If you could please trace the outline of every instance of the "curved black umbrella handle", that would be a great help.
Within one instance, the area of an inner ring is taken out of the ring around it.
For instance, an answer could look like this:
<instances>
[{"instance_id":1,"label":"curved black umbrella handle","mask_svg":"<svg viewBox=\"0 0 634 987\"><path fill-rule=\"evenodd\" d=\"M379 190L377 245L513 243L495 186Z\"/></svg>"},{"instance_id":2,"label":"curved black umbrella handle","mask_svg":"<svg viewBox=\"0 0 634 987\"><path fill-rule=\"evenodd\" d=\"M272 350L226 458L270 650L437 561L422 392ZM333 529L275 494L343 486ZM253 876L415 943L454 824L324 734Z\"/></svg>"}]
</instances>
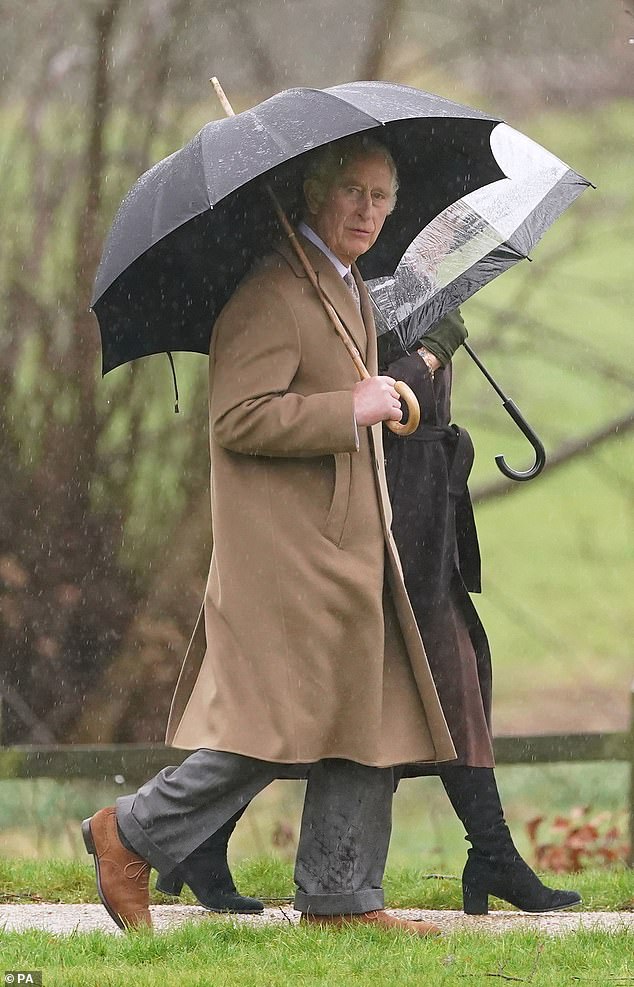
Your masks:
<instances>
[{"instance_id":1,"label":"curved black umbrella handle","mask_svg":"<svg viewBox=\"0 0 634 987\"><path fill-rule=\"evenodd\" d=\"M504 408L528 440L535 451L535 461L532 467L525 471L517 471L508 466L503 455L495 456L495 462L499 469L507 478L517 481L524 481L532 479L540 474L546 462L546 456L543 444L513 401L509 399L497 382L468 343L464 341L462 345L470 357L478 367L501 399Z\"/></svg>"},{"instance_id":2,"label":"curved black umbrella handle","mask_svg":"<svg viewBox=\"0 0 634 987\"><path fill-rule=\"evenodd\" d=\"M516 404L511 399L507 399L502 402L504 408L528 440L535 451L535 462L527 471L517 471L508 466L503 455L496 456L495 461L498 468L507 478L517 481L527 481L539 475L545 466L546 460L546 454L543 444L534 431L524 418Z\"/></svg>"}]
</instances>

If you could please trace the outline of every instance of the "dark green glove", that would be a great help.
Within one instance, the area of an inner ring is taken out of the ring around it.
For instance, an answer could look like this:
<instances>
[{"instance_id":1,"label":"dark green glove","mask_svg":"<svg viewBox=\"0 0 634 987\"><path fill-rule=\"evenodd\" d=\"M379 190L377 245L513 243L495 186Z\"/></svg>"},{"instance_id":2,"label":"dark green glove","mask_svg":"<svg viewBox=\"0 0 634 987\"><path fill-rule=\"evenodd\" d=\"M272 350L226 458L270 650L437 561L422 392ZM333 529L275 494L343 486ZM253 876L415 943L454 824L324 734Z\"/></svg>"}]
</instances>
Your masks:
<instances>
[{"instance_id":1,"label":"dark green glove","mask_svg":"<svg viewBox=\"0 0 634 987\"><path fill-rule=\"evenodd\" d=\"M450 362L455 352L468 336L467 330L459 310L456 309L445 316L427 333L421 339L419 345L426 349L436 357L444 367Z\"/></svg>"}]
</instances>

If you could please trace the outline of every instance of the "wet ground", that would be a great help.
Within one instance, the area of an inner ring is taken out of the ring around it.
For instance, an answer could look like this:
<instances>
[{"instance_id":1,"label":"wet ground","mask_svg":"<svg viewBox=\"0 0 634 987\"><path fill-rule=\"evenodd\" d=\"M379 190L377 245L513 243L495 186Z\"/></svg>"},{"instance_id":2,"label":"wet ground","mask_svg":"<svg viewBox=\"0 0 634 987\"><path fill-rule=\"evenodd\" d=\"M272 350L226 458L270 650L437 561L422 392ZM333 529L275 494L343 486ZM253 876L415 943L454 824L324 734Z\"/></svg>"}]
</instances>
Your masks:
<instances>
[{"instance_id":1,"label":"wet ground","mask_svg":"<svg viewBox=\"0 0 634 987\"><path fill-rule=\"evenodd\" d=\"M392 909L390 913L412 920L422 920L435 923L445 932L479 930L489 933L501 933L517 929L533 929L547 934L558 935L583 929L614 931L630 930L634 935L634 912L564 912L536 915L530 915L515 911L495 911L486 916L465 916L461 911L406 909ZM0 930L11 931L42 930L58 935L89 932L98 930L114 934L121 934L101 905L93 904L13 904L0 906ZM226 922L256 926L271 924L296 924L301 916L289 906L267 908L261 915L215 915L195 906L158 905L151 908L155 930L163 932L189 921Z\"/></svg>"}]
</instances>

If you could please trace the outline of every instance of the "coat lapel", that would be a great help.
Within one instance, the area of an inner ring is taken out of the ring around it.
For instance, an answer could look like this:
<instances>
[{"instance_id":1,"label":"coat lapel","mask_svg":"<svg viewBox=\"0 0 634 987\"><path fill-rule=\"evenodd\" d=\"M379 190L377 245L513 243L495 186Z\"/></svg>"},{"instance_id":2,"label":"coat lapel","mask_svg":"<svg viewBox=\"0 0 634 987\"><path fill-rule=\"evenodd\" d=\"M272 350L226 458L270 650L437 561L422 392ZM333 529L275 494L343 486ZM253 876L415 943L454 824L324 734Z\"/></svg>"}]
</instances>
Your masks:
<instances>
[{"instance_id":1,"label":"coat lapel","mask_svg":"<svg viewBox=\"0 0 634 987\"><path fill-rule=\"evenodd\" d=\"M360 275L353 265L353 271L361 299L361 314L349 289L330 261L316 246L299 234L298 239L316 273L320 287L334 308L360 353L365 362L368 345L368 338L375 334L374 324L371 312L371 306ZM304 268L291 245L284 240L276 249L284 257L298 277L307 277Z\"/></svg>"},{"instance_id":2,"label":"coat lapel","mask_svg":"<svg viewBox=\"0 0 634 987\"><path fill-rule=\"evenodd\" d=\"M368 336L362 315L349 288L330 262L324 257L325 262L321 267L318 274L319 283L326 296L333 306L358 349L364 362L366 358ZM360 298L362 290L365 296L365 290L362 284L359 290ZM360 286L356 277L357 287Z\"/></svg>"},{"instance_id":3,"label":"coat lapel","mask_svg":"<svg viewBox=\"0 0 634 987\"><path fill-rule=\"evenodd\" d=\"M355 263L352 267L352 272L359 291L361 306L361 312L366 334L366 340L367 344L365 354L366 367L371 375L376 375L378 372L378 354L376 330L370 297L364 282Z\"/></svg>"}]
</instances>

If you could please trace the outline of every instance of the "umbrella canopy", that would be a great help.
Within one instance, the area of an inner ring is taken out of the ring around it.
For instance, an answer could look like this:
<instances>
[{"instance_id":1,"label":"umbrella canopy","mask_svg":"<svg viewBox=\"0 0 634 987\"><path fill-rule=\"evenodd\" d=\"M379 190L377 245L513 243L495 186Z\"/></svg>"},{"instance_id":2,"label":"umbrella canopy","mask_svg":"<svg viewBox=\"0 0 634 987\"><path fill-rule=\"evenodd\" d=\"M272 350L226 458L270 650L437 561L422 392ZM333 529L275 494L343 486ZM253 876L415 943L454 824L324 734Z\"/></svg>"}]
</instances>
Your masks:
<instances>
[{"instance_id":1,"label":"umbrella canopy","mask_svg":"<svg viewBox=\"0 0 634 987\"><path fill-rule=\"evenodd\" d=\"M484 285L529 255L530 251L553 222L591 184L551 153L524 135L501 122L491 132L490 143L496 161L505 177L467 194L443 210L418 234L405 252L393 276L374 278L367 284L376 307L381 361L387 362L418 347L425 332Z\"/></svg>"},{"instance_id":2,"label":"umbrella canopy","mask_svg":"<svg viewBox=\"0 0 634 987\"><path fill-rule=\"evenodd\" d=\"M163 351L180 350L208 353L212 323L255 258L265 252L281 232L262 184L268 180L293 218L300 206L303 156L319 146L353 134L371 131L389 148L397 164L400 185L397 205L374 248L358 264L365 279L393 275L408 245L435 216L467 194L506 177L492 151L490 137L500 120L468 107L410 87L378 82L357 82L324 90L298 89L285 91L234 117L209 123L185 146L142 175L123 202L114 221L98 268L92 303L101 330L104 373L132 359Z\"/></svg>"}]
</instances>

